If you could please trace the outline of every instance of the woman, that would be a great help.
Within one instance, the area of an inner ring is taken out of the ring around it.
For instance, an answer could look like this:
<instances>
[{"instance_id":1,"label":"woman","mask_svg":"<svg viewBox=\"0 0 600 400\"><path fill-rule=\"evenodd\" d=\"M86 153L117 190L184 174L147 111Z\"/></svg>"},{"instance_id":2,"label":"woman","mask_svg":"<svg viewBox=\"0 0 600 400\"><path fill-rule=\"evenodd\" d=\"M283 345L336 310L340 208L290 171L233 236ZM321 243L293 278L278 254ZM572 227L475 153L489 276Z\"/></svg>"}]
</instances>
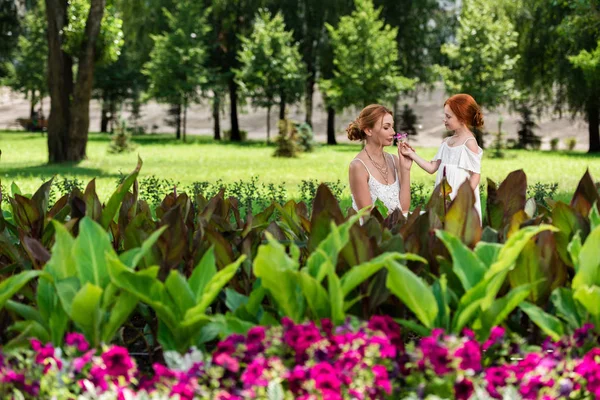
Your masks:
<instances>
[{"instance_id":1,"label":"woman","mask_svg":"<svg viewBox=\"0 0 600 400\"><path fill-rule=\"evenodd\" d=\"M416 162L422 169L431 174L437 171L435 186L439 184L445 176L452 189L450 196L454 200L460 186L468 180L475 197L475 207L479 215L481 225L481 210L479 188L481 165L483 150L479 147L471 129L480 129L484 126L483 115L479 106L471 95L465 94L458 94L449 98L444 104L444 123L447 131L453 131L453 135L445 139L440 146L438 151L432 161L427 161L422 158L408 145L401 148L403 154Z\"/></svg>"},{"instance_id":2,"label":"woman","mask_svg":"<svg viewBox=\"0 0 600 400\"><path fill-rule=\"evenodd\" d=\"M393 127L394 123L392 111L381 105L373 104L364 108L357 119L348 125L347 132L349 140L360 140L365 142L365 146L351 162L349 168L349 180L352 197L353 209L358 210L373 206L377 198L387 207L389 214L398 208L406 215L410 207L410 169L413 161L401 153L401 149L407 148L406 143L398 142L398 156L390 154L384 151L384 147L392 145L395 133Z\"/></svg>"}]
</instances>

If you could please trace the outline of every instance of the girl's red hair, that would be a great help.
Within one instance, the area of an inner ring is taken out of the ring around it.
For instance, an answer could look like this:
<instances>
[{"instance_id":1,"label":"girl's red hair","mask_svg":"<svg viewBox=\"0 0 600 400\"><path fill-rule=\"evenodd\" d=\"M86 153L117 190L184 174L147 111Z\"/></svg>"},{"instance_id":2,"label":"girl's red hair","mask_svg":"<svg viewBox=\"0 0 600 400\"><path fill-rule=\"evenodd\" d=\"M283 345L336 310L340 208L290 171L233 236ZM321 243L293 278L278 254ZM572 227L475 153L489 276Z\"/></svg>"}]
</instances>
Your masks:
<instances>
[{"instance_id":1,"label":"girl's red hair","mask_svg":"<svg viewBox=\"0 0 600 400\"><path fill-rule=\"evenodd\" d=\"M468 127L480 130L484 125L483 116L480 107L474 99L473 97L467 94L458 94L447 99L443 106L448 105L459 121L463 123Z\"/></svg>"}]
</instances>

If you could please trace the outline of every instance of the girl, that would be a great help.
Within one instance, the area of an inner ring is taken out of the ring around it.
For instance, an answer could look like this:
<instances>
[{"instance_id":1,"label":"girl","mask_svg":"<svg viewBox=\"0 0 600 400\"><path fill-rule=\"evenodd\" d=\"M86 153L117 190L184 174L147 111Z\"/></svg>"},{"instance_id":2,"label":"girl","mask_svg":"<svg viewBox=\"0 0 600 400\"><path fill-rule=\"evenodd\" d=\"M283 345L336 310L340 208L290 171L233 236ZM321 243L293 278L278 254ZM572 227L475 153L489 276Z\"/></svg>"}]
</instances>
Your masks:
<instances>
[{"instance_id":1,"label":"girl","mask_svg":"<svg viewBox=\"0 0 600 400\"><path fill-rule=\"evenodd\" d=\"M453 131L453 135L444 140L432 161L427 161L422 158L409 146L402 146L401 153L414 160L422 169L431 174L437 171L435 186L439 184L445 176L452 189L450 197L454 199L461 184L468 180L475 196L475 207L479 215L481 225L481 210L479 188L481 165L483 150L479 147L471 129L481 129L484 123L481 109L472 96L465 94L458 94L449 98L444 104L444 123L447 130Z\"/></svg>"},{"instance_id":2,"label":"girl","mask_svg":"<svg viewBox=\"0 0 600 400\"><path fill-rule=\"evenodd\" d=\"M398 156L392 155L384 151L384 147L392 144L395 134L393 126L394 124L392 111L381 105L373 104L364 108L357 119L351 123L347 129L348 139L353 140L359 140L367 142L364 147L349 165L349 180L352 197L353 209L359 210L368 206L372 207L378 197L384 204L390 213L396 209L400 209L405 215L410 207L410 169L413 161L401 153L400 149L408 145L399 140L398 147Z\"/></svg>"}]
</instances>

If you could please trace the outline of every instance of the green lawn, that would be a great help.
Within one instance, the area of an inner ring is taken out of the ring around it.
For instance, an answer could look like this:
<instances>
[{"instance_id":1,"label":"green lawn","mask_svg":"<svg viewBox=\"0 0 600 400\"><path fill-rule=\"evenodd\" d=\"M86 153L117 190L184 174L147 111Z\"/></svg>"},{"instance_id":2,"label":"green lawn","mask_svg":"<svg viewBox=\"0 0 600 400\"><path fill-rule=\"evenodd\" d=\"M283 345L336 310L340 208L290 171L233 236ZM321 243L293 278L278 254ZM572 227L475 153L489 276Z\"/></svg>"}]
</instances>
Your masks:
<instances>
[{"instance_id":1,"label":"green lawn","mask_svg":"<svg viewBox=\"0 0 600 400\"><path fill-rule=\"evenodd\" d=\"M39 134L0 131L0 147L2 154L0 161L0 177L5 188L15 181L24 192L32 192L43 180L55 175L78 179L85 182L97 177L97 191L103 201L114 189L120 172L127 173L135 167L137 154L144 160L141 177L152 175L162 178L169 178L185 186L197 181L215 182L218 178L227 183L258 176L260 182L284 183L291 196L298 196L301 180L314 179L325 181L340 181L347 186L347 166L360 149L360 145L320 146L314 153L304 154L294 159L272 158L273 147L257 142L244 144L216 143L206 137L195 137L188 143L178 142L166 135L148 135L134 138L138 148L133 153L114 155L108 153L109 136L92 133L87 148L88 159L76 165L47 165L47 139ZM596 181L600 180L600 155L591 156L583 153L508 151L505 159L494 159L484 156L482 177L500 181L510 172L517 169L525 169L530 184L537 182L550 183L559 182L559 198L567 201L587 167ZM412 171L412 182L423 182L428 187L434 183L434 177L425 173L415 164ZM430 158L437 152L435 148L416 149L426 159Z\"/></svg>"}]
</instances>

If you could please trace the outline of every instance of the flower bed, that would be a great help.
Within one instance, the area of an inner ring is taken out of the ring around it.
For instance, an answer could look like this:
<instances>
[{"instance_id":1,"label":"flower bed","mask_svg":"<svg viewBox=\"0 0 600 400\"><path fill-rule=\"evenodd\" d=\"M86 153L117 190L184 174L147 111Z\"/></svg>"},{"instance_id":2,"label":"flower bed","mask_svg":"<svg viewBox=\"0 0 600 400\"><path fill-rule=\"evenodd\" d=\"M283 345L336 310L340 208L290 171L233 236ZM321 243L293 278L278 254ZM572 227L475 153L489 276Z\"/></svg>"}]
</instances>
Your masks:
<instances>
[{"instance_id":1,"label":"flower bed","mask_svg":"<svg viewBox=\"0 0 600 400\"><path fill-rule=\"evenodd\" d=\"M466 330L462 336L445 335L441 330L434 330L431 335L403 346L399 327L391 318L379 316L365 323L349 322L335 329L328 320L323 320L320 327L313 323L296 324L284 318L282 326L267 328L259 326L253 328L245 335L232 335L220 342L209 357L194 348L183 356L168 351L165 355L167 365L153 364L154 375L146 376L139 373L135 361L125 348L115 345L92 350L81 334L75 333L67 334L64 350L31 339L31 348L5 352L0 355L0 394L2 398L81 398L155 399L172 398L246 399L251 398L286 399L347 399L424 398L429 395L455 399L484 398L521 398L526 399L591 398L600 396L600 350L597 337L588 325L558 342L546 340L541 347L528 349L518 338L509 337L503 328L495 327L489 339L480 344L472 331Z\"/></svg>"}]
</instances>

